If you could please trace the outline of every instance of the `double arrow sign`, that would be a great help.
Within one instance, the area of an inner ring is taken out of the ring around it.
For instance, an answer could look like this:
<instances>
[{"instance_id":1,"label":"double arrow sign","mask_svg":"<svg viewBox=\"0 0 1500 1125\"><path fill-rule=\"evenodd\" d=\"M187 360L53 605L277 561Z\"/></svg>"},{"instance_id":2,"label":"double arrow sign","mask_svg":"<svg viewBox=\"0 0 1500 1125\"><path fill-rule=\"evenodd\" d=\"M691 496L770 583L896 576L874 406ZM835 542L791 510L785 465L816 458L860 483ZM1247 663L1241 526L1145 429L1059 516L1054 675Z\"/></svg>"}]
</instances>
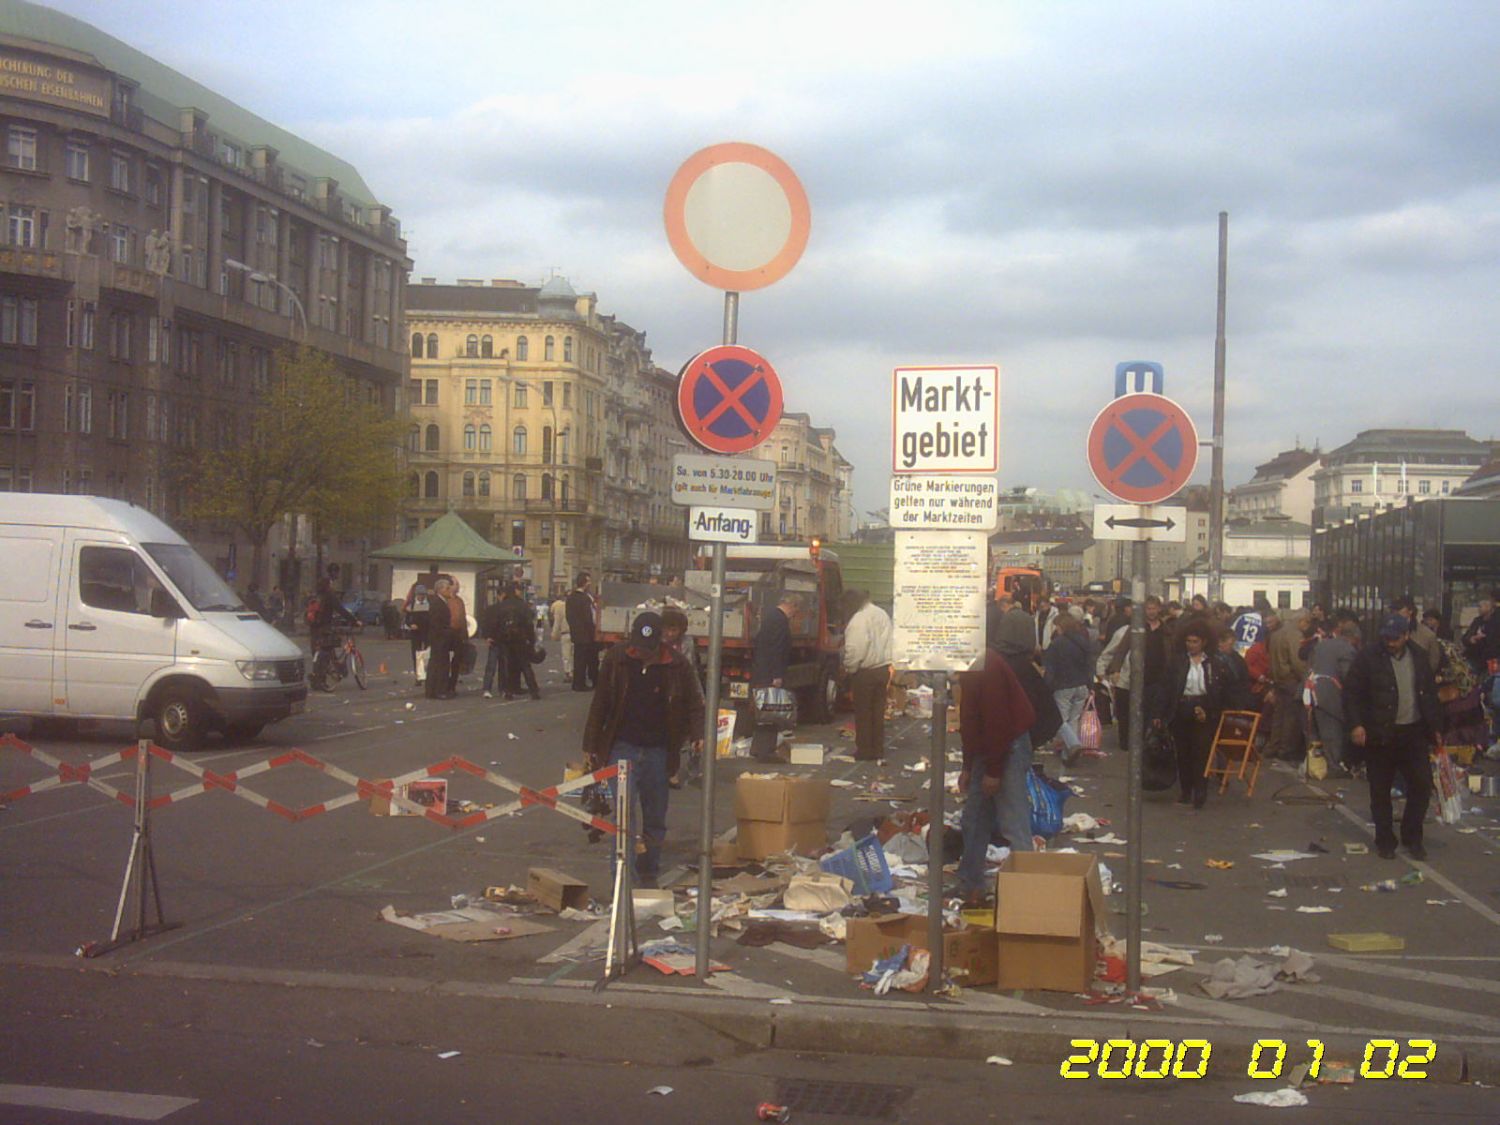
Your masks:
<instances>
[{"instance_id":1,"label":"double arrow sign","mask_svg":"<svg viewBox=\"0 0 1500 1125\"><path fill-rule=\"evenodd\" d=\"M1182 507L1165 507L1154 505L1115 504L1095 504L1093 533L1096 540L1116 540L1158 542L1186 542L1186 509Z\"/></svg>"}]
</instances>

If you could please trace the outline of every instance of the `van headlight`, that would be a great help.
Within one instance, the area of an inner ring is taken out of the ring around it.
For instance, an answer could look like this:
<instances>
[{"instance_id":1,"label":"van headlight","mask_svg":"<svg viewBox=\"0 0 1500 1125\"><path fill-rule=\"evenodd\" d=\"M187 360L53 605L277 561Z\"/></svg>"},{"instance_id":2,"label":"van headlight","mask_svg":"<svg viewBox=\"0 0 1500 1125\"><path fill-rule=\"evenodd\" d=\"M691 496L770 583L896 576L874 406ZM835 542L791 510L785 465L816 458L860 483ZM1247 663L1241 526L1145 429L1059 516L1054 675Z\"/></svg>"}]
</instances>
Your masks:
<instances>
[{"instance_id":1,"label":"van headlight","mask_svg":"<svg viewBox=\"0 0 1500 1125\"><path fill-rule=\"evenodd\" d=\"M275 661L240 660L236 662L236 666L244 677L252 682L275 681L279 678Z\"/></svg>"}]
</instances>

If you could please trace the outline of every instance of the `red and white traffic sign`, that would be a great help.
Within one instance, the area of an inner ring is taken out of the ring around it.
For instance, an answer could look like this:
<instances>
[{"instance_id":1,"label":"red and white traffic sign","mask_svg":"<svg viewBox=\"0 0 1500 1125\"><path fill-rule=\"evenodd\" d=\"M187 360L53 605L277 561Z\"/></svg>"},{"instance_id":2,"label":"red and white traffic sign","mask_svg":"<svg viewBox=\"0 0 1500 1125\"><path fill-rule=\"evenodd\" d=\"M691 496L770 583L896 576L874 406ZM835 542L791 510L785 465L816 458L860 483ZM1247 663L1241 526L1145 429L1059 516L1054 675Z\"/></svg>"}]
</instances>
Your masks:
<instances>
[{"instance_id":1,"label":"red and white traffic sign","mask_svg":"<svg viewBox=\"0 0 1500 1125\"><path fill-rule=\"evenodd\" d=\"M678 259L701 281L724 290L737 292L762 288L784 277L798 262L806 246L810 229L810 209L806 193L792 169L776 155L754 144L734 142L713 145L694 154L678 169L668 188L663 215L669 242Z\"/></svg>"},{"instance_id":2,"label":"red and white traffic sign","mask_svg":"<svg viewBox=\"0 0 1500 1125\"><path fill-rule=\"evenodd\" d=\"M771 435L782 415L783 398L780 380L771 364L755 351L739 345L722 345L707 349L688 361L680 374L677 398L678 415L685 432L700 446L713 452L731 454L752 449Z\"/></svg>"},{"instance_id":3,"label":"red and white traffic sign","mask_svg":"<svg viewBox=\"0 0 1500 1125\"><path fill-rule=\"evenodd\" d=\"M1134 393L1115 398L1097 416L1090 429L1086 446L1089 466L1099 484L1114 497L1132 504L1156 504L1176 494L1189 480L1197 463L1198 439L1195 425L1179 404L1165 396L1149 393Z\"/></svg>"}]
</instances>

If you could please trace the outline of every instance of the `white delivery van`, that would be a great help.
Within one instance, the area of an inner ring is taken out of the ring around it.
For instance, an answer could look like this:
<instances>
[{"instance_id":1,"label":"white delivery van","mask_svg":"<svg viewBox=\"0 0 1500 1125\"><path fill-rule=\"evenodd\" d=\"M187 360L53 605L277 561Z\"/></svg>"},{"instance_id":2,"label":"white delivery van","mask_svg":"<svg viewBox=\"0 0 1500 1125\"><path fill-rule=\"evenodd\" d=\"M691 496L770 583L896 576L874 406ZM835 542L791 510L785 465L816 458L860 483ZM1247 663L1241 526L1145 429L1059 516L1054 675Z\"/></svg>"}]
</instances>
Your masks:
<instances>
[{"instance_id":1,"label":"white delivery van","mask_svg":"<svg viewBox=\"0 0 1500 1125\"><path fill-rule=\"evenodd\" d=\"M251 611L180 535L147 511L122 501L83 496L0 493L0 714L119 720L154 720L158 744L175 751L196 749L207 732L217 729L232 738L253 738L263 726L304 709L307 693L304 656L298 646Z\"/></svg>"}]
</instances>

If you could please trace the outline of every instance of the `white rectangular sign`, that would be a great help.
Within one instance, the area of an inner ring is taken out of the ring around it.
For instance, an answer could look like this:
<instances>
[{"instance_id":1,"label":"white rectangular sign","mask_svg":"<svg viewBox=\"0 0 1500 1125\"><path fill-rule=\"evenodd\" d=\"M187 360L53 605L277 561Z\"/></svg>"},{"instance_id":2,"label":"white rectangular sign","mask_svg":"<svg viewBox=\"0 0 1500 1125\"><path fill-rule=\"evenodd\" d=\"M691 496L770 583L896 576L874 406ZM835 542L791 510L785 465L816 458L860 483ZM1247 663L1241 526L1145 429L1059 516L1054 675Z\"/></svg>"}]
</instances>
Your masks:
<instances>
[{"instance_id":1,"label":"white rectangular sign","mask_svg":"<svg viewBox=\"0 0 1500 1125\"><path fill-rule=\"evenodd\" d=\"M893 660L898 669L924 671L966 671L985 650L985 597L988 535L981 531L898 531L895 535Z\"/></svg>"},{"instance_id":2,"label":"white rectangular sign","mask_svg":"<svg viewBox=\"0 0 1500 1125\"><path fill-rule=\"evenodd\" d=\"M681 506L711 505L760 510L773 509L777 467L774 461L680 454L673 457L672 486L672 501Z\"/></svg>"},{"instance_id":3,"label":"white rectangular sign","mask_svg":"<svg viewBox=\"0 0 1500 1125\"><path fill-rule=\"evenodd\" d=\"M893 380L893 471L898 474L929 473L996 473L999 467L1000 382L998 366L962 367L896 367Z\"/></svg>"},{"instance_id":4,"label":"white rectangular sign","mask_svg":"<svg viewBox=\"0 0 1500 1125\"><path fill-rule=\"evenodd\" d=\"M998 481L992 477L938 474L930 475L896 476L891 481L889 525L895 529L960 530L993 531L998 521Z\"/></svg>"},{"instance_id":5,"label":"white rectangular sign","mask_svg":"<svg viewBox=\"0 0 1500 1125\"><path fill-rule=\"evenodd\" d=\"M1187 508L1183 507L1169 507L1158 505L1119 504L1096 504L1094 508L1093 535L1096 540L1121 540L1143 542L1186 543Z\"/></svg>"},{"instance_id":6,"label":"white rectangular sign","mask_svg":"<svg viewBox=\"0 0 1500 1125\"><path fill-rule=\"evenodd\" d=\"M689 508L688 535L690 540L700 542L719 542L731 544L755 544L757 540L757 529L758 517L754 511L746 508L693 506Z\"/></svg>"}]
</instances>

